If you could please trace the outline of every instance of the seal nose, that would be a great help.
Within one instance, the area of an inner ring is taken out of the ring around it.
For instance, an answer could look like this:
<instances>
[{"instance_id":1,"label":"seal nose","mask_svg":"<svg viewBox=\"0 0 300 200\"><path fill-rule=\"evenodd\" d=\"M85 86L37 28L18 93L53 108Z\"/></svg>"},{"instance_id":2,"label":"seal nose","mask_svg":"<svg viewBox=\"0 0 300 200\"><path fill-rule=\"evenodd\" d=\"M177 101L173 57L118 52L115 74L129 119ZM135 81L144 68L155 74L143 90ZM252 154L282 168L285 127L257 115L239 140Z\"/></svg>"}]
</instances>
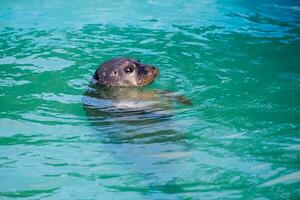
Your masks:
<instances>
[{"instance_id":1,"label":"seal nose","mask_svg":"<svg viewBox=\"0 0 300 200\"><path fill-rule=\"evenodd\" d=\"M152 70L154 75L156 76L158 73L158 68L157 68L153 66L152 65Z\"/></svg>"},{"instance_id":2,"label":"seal nose","mask_svg":"<svg viewBox=\"0 0 300 200\"><path fill-rule=\"evenodd\" d=\"M156 76L158 74L158 70L155 66L147 64L145 65L143 65L143 69L144 73L148 76L154 76L152 75Z\"/></svg>"}]
</instances>

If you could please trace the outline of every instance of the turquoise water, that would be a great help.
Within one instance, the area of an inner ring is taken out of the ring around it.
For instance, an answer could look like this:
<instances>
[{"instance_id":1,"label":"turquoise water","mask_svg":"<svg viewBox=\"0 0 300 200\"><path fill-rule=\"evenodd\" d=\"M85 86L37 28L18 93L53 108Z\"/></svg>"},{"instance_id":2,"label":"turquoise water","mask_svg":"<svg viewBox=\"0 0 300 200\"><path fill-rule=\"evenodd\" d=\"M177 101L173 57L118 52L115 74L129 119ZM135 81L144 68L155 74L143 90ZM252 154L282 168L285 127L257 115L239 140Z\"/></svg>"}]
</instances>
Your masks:
<instances>
[{"instance_id":1,"label":"turquoise water","mask_svg":"<svg viewBox=\"0 0 300 200\"><path fill-rule=\"evenodd\" d=\"M0 199L300 199L300 4L296 1L179 1L139 1L129 0L120 2L104 1L2 1L0 7L0 191ZM161 76L149 87L147 92L158 90L175 92L188 98L193 102L193 106L187 106L176 102L168 103L159 100L157 105L141 112L136 104L128 108L109 110L102 101L97 110L92 112L83 108L83 96L95 69L105 60L122 56L136 57L143 62L153 64L159 68Z\"/></svg>"}]
</instances>

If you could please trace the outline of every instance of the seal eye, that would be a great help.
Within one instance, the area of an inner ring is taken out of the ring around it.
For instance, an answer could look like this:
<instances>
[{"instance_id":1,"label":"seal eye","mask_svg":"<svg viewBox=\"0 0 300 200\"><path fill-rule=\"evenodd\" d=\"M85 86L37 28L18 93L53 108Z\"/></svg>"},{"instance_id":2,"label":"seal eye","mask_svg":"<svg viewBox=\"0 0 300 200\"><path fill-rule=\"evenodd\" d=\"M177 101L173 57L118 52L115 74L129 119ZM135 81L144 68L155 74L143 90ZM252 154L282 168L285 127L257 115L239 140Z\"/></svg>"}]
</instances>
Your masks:
<instances>
[{"instance_id":1,"label":"seal eye","mask_svg":"<svg viewBox=\"0 0 300 200\"><path fill-rule=\"evenodd\" d=\"M134 67L132 65L127 67L126 66L125 71L127 73L132 73L134 71Z\"/></svg>"}]
</instances>

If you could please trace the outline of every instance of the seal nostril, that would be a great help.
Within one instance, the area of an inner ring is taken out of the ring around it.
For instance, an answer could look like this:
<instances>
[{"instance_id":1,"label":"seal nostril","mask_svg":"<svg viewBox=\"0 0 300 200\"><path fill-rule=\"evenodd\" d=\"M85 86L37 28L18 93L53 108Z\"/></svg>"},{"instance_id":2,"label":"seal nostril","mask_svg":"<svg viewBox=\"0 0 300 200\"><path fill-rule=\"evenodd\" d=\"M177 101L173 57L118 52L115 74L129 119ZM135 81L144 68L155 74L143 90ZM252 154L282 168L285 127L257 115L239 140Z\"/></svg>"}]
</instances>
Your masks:
<instances>
[{"instance_id":1,"label":"seal nostril","mask_svg":"<svg viewBox=\"0 0 300 200\"><path fill-rule=\"evenodd\" d=\"M153 66L152 67L153 71L152 69L154 75L157 75L158 73L158 68L157 68Z\"/></svg>"}]
</instances>

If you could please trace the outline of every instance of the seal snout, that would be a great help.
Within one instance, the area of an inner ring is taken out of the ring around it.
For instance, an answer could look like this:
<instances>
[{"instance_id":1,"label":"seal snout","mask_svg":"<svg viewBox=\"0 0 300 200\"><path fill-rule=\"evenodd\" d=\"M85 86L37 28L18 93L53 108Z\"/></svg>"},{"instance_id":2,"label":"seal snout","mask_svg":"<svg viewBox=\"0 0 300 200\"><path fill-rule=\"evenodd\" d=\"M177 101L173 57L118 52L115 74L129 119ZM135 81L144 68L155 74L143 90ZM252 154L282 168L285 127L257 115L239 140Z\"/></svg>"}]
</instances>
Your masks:
<instances>
[{"instance_id":1,"label":"seal snout","mask_svg":"<svg viewBox=\"0 0 300 200\"><path fill-rule=\"evenodd\" d=\"M142 65L142 72L143 70L141 77L140 76L140 81L139 85L143 85L141 86L147 85L153 82L158 73L158 69L154 66L153 65L145 64L146 65Z\"/></svg>"},{"instance_id":2,"label":"seal snout","mask_svg":"<svg viewBox=\"0 0 300 200\"><path fill-rule=\"evenodd\" d=\"M158 74L158 70L155 66L151 65L144 65L144 67L143 65L146 76L153 77L153 78Z\"/></svg>"},{"instance_id":3,"label":"seal snout","mask_svg":"<svg viewBox=\"0 0 300 200\"><path fill-rule=\"evenodd\" d=\"M157 68L153 66L152 65L152 69L154 76L157 76L158 74L158 68Z\"/></svg>"}]
</instances>

